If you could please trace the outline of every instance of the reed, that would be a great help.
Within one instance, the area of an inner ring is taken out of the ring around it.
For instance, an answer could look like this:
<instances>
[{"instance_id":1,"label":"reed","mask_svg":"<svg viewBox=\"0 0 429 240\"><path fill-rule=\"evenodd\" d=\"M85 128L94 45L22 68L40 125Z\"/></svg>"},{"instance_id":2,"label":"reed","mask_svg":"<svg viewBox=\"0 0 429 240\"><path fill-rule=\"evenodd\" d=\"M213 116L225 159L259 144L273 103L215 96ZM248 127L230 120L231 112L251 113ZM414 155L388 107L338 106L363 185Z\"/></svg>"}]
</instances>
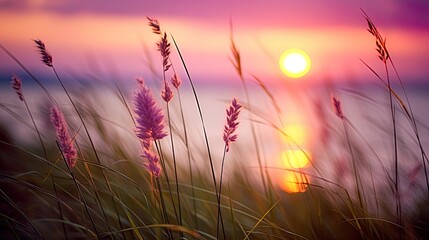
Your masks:
<instances>
[{"instance_id":1,"label":"reed","mask_svg":"<svg viewBox=\"0 0 429 240\"><path fill-rule=\"evenodd\" d=\"M14 129L0 125L2 129L0 136L0 235L6 239L107 239L383 239L424 239L427 235L428 198L419 196L429 194L429 184L426 166L427 158L422 140L421 124L414 115L407 95L403 100L392 84L395 75L405 90L387 47L386 41L367 14L363 12L371 36L375 38L375 47L385 73L381 74L362 61L387 90L388 98L383 106L365 93L344 89L340 99L330 88L314 108L326 134L315 142L320 146L311 156L284 129L284 120L276 94L262 78L251 75L252 83L256 84L264 99L270 104L269 108L253 99L240 54L231 34L232 63L243 87L243 102L234 97L227 107L223 133L214 138L208 132L212 126L206 123L202 101L176 39L161 28L157 19L148 17L148 25L159 38L153 50L160 58L158 79L150 79L160 86L160 91L153 90L151 82L138 78L132 94L118 86L94 84L94 89L114 94L112 101L119 104L117 111L125 120L111 118L111 105L102 110L105 100L89 91L70 91L73 86L63 79L55 67L55 60L42 40L34 40L42 63L52 70L62 89L62 96L51 94L38 79L7 49L1 45L2 50L38 84L48 102L37 114L22 88L25 82L17 76L12 77L11 88L15 95L12 103L0 96L0 109L16 121L16 126L32 130L35 144L26 144L13 141ZM349 113L351 95L388 110L387 118L381 118L369 126L392 136L392 158L384 157L378 148L374 147ZM273 166L263 153L267 150L261 132L274 133L287 138L292 146L309 162L308 166L296 168ZM286 182L295 185L303 192L285 193L275 181L278 174L293 173L295 178ZM403 163L415 155L420 158L417 163L408 168ZM399 133L407 131L413 141L410 145ZM52 125L43 126L37 115L51 120ZM322 163L324 159L335 161L333 170ZM191 103L182 100L181 94L191 94ZM223 153L214 154L215 146L223 146ZM174 53L180 58L179 66L172 61ZM409 151L411 144L418 146L418 152ZM63 105L52 97L69 100ZM247 123L249 133L242 134ZM414 205L424 207L410 207L411 196ZM182 83L181 73L187 80ZM395 74L388 72L393 67ZM67 104L72 108L67 112Z\"/></svg>"}]
</instances>

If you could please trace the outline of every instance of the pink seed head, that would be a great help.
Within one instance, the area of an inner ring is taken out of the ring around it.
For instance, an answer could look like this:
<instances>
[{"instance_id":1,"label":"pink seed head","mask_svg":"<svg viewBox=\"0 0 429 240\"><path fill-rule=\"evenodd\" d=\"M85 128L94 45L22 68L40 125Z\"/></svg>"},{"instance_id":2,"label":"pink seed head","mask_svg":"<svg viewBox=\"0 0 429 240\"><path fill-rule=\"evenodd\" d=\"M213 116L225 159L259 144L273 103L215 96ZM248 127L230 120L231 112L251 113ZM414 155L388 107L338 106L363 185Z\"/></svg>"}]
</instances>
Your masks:
<instances>
[{"instance_id":1,"label":"pink seed head","mask_svg":"<svg viewBox=\"0 0 429 240\"><path fill-rule=\"evenodd\" d=\"M139 87L144 87L145 86L145 82L143 77L136 77L136 80Z\"/></svg>"},{"instance_id":2,"label":"pink seed head","mask_svg":"<svg viewBox=\"0 0 429 240\"><path fill-rule=\"evenodd\" d=\"M177 89L179 88L182 82L182 81L175 73L171 79L171 82L173 86Z\"/></svg>"},{"instance_id":3,"label":"pink seed head","mask_svg":"<svg viewBox=\"0 0 429 240\"><path fill-rule=\"evenodd\" d=\"M159 162L159 157L156 155L146 150L145 150L141 157L143 157L147 159L147 163L144 164L145 168L148 170L151 175L157 178L160 176L161 172L161 168Z\"/></svg>"},{"instance_id":4,"label":"pink seed head","mask_svg":"<svg viewBox=\"0 0 429 240\"><path fill-rule=\"evenodd\" d=\"M134 97L134 111L137 115L136 119L137 123L136 134L139 139L143 142L145 148L148 148L150 146L149 142L164 138L167 134L164 130L164 116L161 109L157 105L155 100L150 90L146 86L142 85L136 91Z\"/></svg>"},{"instance_id":5,"label":"pink seed head","mask_svg":"<svg viewBox=\"0 0 429 240\"><path fill-rule=\"evenodd\" d=\"M334 112L335 110L336 115L342 119L344 119L344 115L342 111L341 104L339 100L333 96L331 97L332 105L334 108Z\"/></svg>"},{"instance_id":6,"label":"pink seed head","mask_svg":"<svg viewBox=\"0 0 429 240\"><path fill-rule=\"evenodd\" d=\"M173 92L170 87L167 81L164 81L164 84L162 90L161 95L164 100L164 101L168 102L172 99L174 95Z\"/></svg>"},{"instance_id":7,"label":"pink seed head","mask_svg":"<svg viewBox=\"0 0 429 240\"><path fill-rule=\"evenodd\" d=\"M58 143L61 151L69 167L72 168L76 165L77 152L74 146L73 141L69 133L68 126L62 113L55 105L51 110L51 121L55 128Z\"/></svg>"},{"instance_id":8,"label":"pink seed head","mask_svg":"<svg viewBox=\"0 0 429 240\"><path fill-rule=\"evenodd\" d=\"M42 58L43 63L49 67L52 67L52 56L47 50L44 43L40 40L34 40L34 41L36 44L37 48L38 48Z\"/></svg>"},{"instance_id":9,"label":"pink seed head","mask_svg":"<svg viewBox=\"0 0 429 240\"><path fill-rule=\"evenodd\" d=\"M18 96L21 101L25 100L24 99L22 91L22 82L20 78L15 75L13 75L12 78L11 85L13 89L14 89Z\"/></svg>"},{"instance_id":10,"label":"pink seed head","mask_svg":"<svg viewBox=\"0 0 429 240\"><path fill-rule=\"evenodd\" d=\"M228 152L230 147L230 143L236 141L237 139L237 134L233 134L236 130L239 123L237 120L242 107L242 105L238 102L236 98L234 98L230 106L226 111L227 116L226 123L224 127L224 132L223 137L224 143L225 141L226 152Z\"/></svg>"},{"instance_id":11,"label":"pink seed head","mask_svg":"<svg viewBox=\"0 0 429 240\"><path fill-rule=\"evenodd\" d=\"M169 62L170 48L170 44L168 41L166 33L164 31L164 33L160 40L157 44L158 48L158 52L159 50L163 59L163 72L168 71L168 70L171 66L171 64Z\"/></svg>"},{"instance_id":12,"label":"pink seed head","mask_svg":"<svg viewBox=\"0 0 429 240\"><path fill-rule=\"evenodd\" d=\"M147 17L149 24L150 28L151 26L152 28L153 33L158 34L160 35L161 33L160 27L159 23L157 19L151 17Z\"/></svg>"}]
</instances>

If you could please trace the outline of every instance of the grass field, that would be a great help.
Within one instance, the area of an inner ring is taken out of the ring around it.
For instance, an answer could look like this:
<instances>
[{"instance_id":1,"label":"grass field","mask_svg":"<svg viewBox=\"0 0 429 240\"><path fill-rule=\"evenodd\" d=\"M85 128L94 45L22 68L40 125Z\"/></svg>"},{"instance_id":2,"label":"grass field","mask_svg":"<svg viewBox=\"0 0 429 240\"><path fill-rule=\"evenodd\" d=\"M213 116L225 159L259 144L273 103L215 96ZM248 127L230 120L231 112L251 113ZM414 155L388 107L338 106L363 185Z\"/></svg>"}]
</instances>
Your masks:
<instances>
[{"instance_id":1,"label":"grass field","mask_svg":"<svg viewBox=\"0 0 429 240\"><path fill-rule=\"evenodd\" d=\"M139 78L133 84L133 91L129 91L119 84L106 87L115 96L113 107L122 109L119 117L101 106L106 100L87 89L78 88L62 79L60 70L55 68L55 58L41 40L33 41L46 68L51 69L62 92L53 91L29 71L9 50L2 46L2 50L25 70L42 94L44 105L37 108L25 90L26 82L19 76L12 77L10 92L17 93L14 100L0 98L1 114L13 118L19 128L25 128L27 136L17 136L21 131L0 122L0 235L2 239L243 239L427 239L429 235L429 179L427 172L428 159L426 155L420 130L425 124L416 120L402 80L389 54L385 39L379 32L369 17L364 14L368 27L368 38L374 38L376 52L386 71L379 74L363 61L362 71L372 71L386 91L386 104L371 103L383 107L389 114L374 131L385 132L392 147L386 150L373 147L364 133L369 129L358 129L347 115L341 97L334 92L322 102L315 105L317 120L330 138L331 145L322 135L316 139L318 148L310 154L284 128L276 96L261 79L246 75L241 63L240 53L231 36L231 61L242 86L243 98L225 101L224 126L218 130L219 139L208 136L210 129L201 103L202 99L192 79L192 69L187 69L186 56L172 35L164 32L156 19L148 18L149 26L160 39L152 49L160 54L160 80L151 86L151 80ZM292 155L285 155L285 165L280 167L267 164L266 151L261 133L266 128L288 140L289 147L296 150ZM250 85L255 83L270 104L270 109L259 105L252 97ZM327 167L313 159L334 157L334 152L342 152L342 158ZM275 172L287 176L282 184L273 176ZM177 54L179 62L172 62L170 54ZM357 96L368 97L365 93L355 92ZM248 162L255 163L253 169L249 170ZM192 103L182 102L182 98L191 99ZM188 114L190 108L195 114Z\"/></svg>"}]
</instances>

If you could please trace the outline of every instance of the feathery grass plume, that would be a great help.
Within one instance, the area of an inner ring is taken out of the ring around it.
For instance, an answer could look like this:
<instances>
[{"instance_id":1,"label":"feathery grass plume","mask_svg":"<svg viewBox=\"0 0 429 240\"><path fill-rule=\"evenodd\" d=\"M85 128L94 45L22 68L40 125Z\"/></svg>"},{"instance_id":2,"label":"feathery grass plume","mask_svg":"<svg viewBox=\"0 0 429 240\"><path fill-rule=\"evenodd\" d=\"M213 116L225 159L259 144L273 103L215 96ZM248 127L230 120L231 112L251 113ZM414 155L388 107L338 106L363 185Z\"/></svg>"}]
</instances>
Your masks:
<instances>
[{"instance_id":1,"label":"feathery grass plume","mask_svg":"<svg viewBox=\"0 0 429 240\"><path fill-rule=\"evenodd\" d=\"M234 142L237 138L237 134L233 134L237 128L239 122L237 121L242 105L238 102L236 98L233 98L230 107L226 109L227 117L226 123L224 127L224 133L223 138L225 142L225 146L223 155L222 160L220 176L219 188L219 192L217 194L217 199L218 209L216 229L217 238L219 238L219 222L222 226L222 232L225 240L226 239L225 235L224 226L222 218L221 207L222 182L223 178L223 173L225 160L226 152L228 152L230 147L230 142Z\"/></svg>"},{"instance_id":2,"label":"feathery grass plume","mask_svg":"<svg viewBox=\"0 0 429 240\"><path fill-rule=\"evenodd\" d=\"M12 87L16 92L19 98L24 104L38 137L44 154L44 158L48 161L48 156L46 148L42 139L42 138L41 134L28 105L27 102L24 98L24 96L22 90L22 81L18 76L14 75L12 77L11 85ZM52 181L53 188L56 196L58 197L58 195L54 176L50 174L49 174ZM57 203L59 216L60 216L61 220L64 220L60 202L58 199ZM62 223L62 224L64 235L67 239L67 233L65 225L65 223ZM48 177L47 175L45 179ZM43 182L45 181L44 179Z\"/></svg>"},{"instance_id":3,"label":"feathery grass plume","mask_svg":"<svg viewBox=\"0 0 429 240\"><path fill-rule=\"evenodd\" d=\"M12 78L11 85L12 87L16 92L20 100L23 101L24 99L22 91L22 82L20 78L15 75L13 75Z\"/></svg>"},{"instance_id":4,"label":"feathery grass plume","mask_svg":"<svg viewBox=\"0 0 429 240\"><path fill-rule=\"evenodd\" d=\"M151 140L156 140L164 138L167 134L164 130L164 116L161 109L157 105L150 90L145 85L140 85L134 96L134 111L137 115L137 126L136 133L137 137L141 139L143 143L145 148L149 148Z\"/></svg>"},{"instance_id":5,"label":"feathery grass plume","mask_svg":"<svg viewBox=\"0 0 429 240\"><path fill-rule=\"evenodd\" d=\"M51 121L55 128L56 132L57 139L61 150L66 161L69 167L72 168L74 167L76 163L77 153L71 137L68 130L68 126L64 117L61 111L55 106L51 109Z\"/></svg>"},{"instance_id":6,"label":"feathery grass plume","mask_svg":"<svg viewBox=\"0 0 429 240\"><path fill-rule=\"evenodd\" d=\"M172 99L174 95L173 92L170 87L167 81L164 81L163 90L162 88L161 95L164 100L164 101L168 102Z\"/></svg>"},{"instance_id":7,"label":"feathery grass plume","mask_svg":"<svg viewBox=\"0 0 429 240\"><path fill-rule=\"evenodd\" d=\"M332 105L336 114L342 121L346 138L348 147L350 152L352 161L354 178L355 178L356 190L359 201L359 204L362 209L364 208L363 195L362 183L361 179L356 163L356 159L355 157L347 128L346 120L341 107L341 102L336 97L332 95L331 98Z\"/></svg>"},{"instance_id":8,"label":"feathery grass plume","mask_svg":"<svg viewBox=\"0 0 429 240\"><path fill-rule=\"evenodd\" d=\"M394 91L392 89L387 62L389 60L401 84L403 90L403 86L395 67L391 59L386 46L386 38L383 39L380 33L375 26L367 14L362 10L363 13L368 25L368 31L375 37L376 41L376 49L379 54L379 58L384 64L387 82L387 87L389 91L389 95L390 111L392 119L394 152L395 172L395 180L394 184L397 204L396 206L397 210L397 222L402 225L402 207L400 189L399 165L398 154L398 143L397 126L397 122L395 110L395 104L393 100ZM429 189L429 181L428 181L426 168L425 166L426 181L428 189ZM403 233L401 228L400 230L401 238ZM425 162L423 156L423 164ZM404 90L405 95L406 94ZM428 194L429 196L429 190Z\"/></svg>"},{"instance_id":9,"label":"feathery grass plume","mask_svg":"<svg viewBox=\"0 0 429 240\"><path fill-rule=\"evenodd\" d=\"M171 79L171 82L173 86L177 89L179 88L182 83L182 80L176 75L178 74L174 74Z\"/></svg>"},{"instance_id":10,"label":"feathery grass plume","mask_svg":"<svg viewBox=\"0 0 429 240\"><path fill-rule=\"evenodd\" d=\"M141 86L144 87L145 86L145 82L143 77L136 77L136 80L139 87Z\"/></svg>"},{"instance_id":11,"label":"feathery grass plume","mask_svg":"<svg viewBox=\"0 0 429 240\"><path fill-rule=\"evenodd\" d=\"M36 43L38 50L39 48L40 55L41 53L43 63L49 67L52 67L52 56L46 49L45 45L42 41L38 39L39 40L32 40Z\"/></svg>"},{"instance_id":12,"label":"feathery grass plume","mask_svg":"<svg viewBox=\"0 0 429 240\"><path fill-rule=\"evenodd\" d=\"M151 17L147 17L147 18L149 22L149 26L153 28L152 29L153 33L158 34L160 35L161 33L160 27L159 23L157 19Z\"/></svg>"},{"instance_id":13,"label":"feathery grass plume","mask_svg":"<svg viewBox=\"0 0 429 240\"><path fill-rule=\"evenodd\" d=\"M152 153L147 150L145 150L141 156L147 159L149 161L143 165L151 174L153 176L157 178L160 176L161 171L161 167L159 161L160 160L158 156Z\"/></svg>"},{"instance_id":14,"label":"feathery grass plume","mask_svg":"<svg viewBox=\"0 0 429 240\"><path fill-rule=\"evenodd\" d=\"M233 40L232 35L232 22L230 22L230 23L231 47L230 46L233 56L233 58L230 58L230 60L237 72L237 73L242 81L244 80L243 75L242 69L240 52L238 50Z\"/></svg>"},{"instance_id":15,"label":"feathery grass plume","mask_svg":"<svg viewBox=\"0 0 429 240\"><path fill-rule=\"evenodd\" d=\"M342 110L340 101L336 98L334 97L336 96L332 96L331 98L332 104L334 108L336 115L342 119L344 119L344 115Z\"/></svg>"},{"instance_id":16,"label":"feathery grass plume","mask_svg":"<svg viewBox=\"0 0 429 240\"><path fill-rule=\"evenodd\" d=\"M235 97L231 103L230 107L226 110L227 116L227 122L224 127L224 133L223 138L225 142L226 152L229 152L230 142L235 142L237 138L237 134L233 134L237 128L237 127L239 123L237 120L242 106Z\"/></svg>"},{"instance_id":17,"label":"feathery grass plume","mask_svg":"<svg viewBox=\"0 0 429 240\"><path fill-rule=\"evenodd\" d=\"M170 48L170 43L168 42L166 33L164 31L164 33L160 40L157 44L158 48L158 51L160 51L161 55L163 58L163 71L166 72L171 66L171 64L169 64L169 56L171 51Z\"/></svg>"},{"instance_id":18,"label":"feathery grass plume","mask_svg":"<svg viewBox=\"0 0 429 240\"><path fill-rule=\"evenodd\" d=\"M230 17L230 47L233 57L230 57L230 60L236 70L244 90L245 99L248 104L248 116L252 119L253 113L251 103L251 99L249 93L247 82L244 77L243 72L241 57L240 53L237 47L236 47L233 35L233 23ZM271 193L268 188L266 184L270 182L270 178L267 168L263 167L262 160L262 155L260 149L260 142L258 139L255 124L252 120L250 123L250 128L254 147L257 161L259 169L260 178L263 185L264 191L264 195L266 195L271 202L272 197ZM265 90L261 81L257 84L262 87L266 93L270 93ZM281 111L276 111L279 118L280 122L282 122L279 112ZM258 82L258 79L254 77L257 82ZM270 94L267 95L270 96ZM277 106L277 104L274 105Z\"/></svg>"},{"instance_id":19,"label":"feathery grass plume","mask_svg":"<svg viewBox=\"0 0 429 240\"><path fill-rule=\"evenodd\" d=\"M370 32L376 39L376 49L379 54L379 59L385 63L386 63L390 56L387 49L386 44L386 38L383 39L383 38L380 33L371 20L368 15L364 12L363 12L368 25L368 32Z\"/></svg>"}]
</instances>

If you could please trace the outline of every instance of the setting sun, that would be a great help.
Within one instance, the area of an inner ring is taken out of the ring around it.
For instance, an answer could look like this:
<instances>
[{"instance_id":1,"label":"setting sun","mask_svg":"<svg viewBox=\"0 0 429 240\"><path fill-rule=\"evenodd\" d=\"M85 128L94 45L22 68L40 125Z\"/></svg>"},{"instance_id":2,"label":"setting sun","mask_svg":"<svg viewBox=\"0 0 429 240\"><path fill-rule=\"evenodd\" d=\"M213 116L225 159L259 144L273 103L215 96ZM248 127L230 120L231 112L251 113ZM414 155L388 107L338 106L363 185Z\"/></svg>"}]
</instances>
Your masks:
<instances>
[{"instance_id":1,"label":"setting sun","mask_svg":"<svg viewBox=\"0 0 429 240\"><path fill-rule=\"evenodd\" d=\"M288 76L292 78L299 78L305 76L309 71L311 67L311 61L309 57L304 51L296 49L292 49L285 51L281 56L279 62L280 67L283 73Z\"/></svg>"}]
</instances>

